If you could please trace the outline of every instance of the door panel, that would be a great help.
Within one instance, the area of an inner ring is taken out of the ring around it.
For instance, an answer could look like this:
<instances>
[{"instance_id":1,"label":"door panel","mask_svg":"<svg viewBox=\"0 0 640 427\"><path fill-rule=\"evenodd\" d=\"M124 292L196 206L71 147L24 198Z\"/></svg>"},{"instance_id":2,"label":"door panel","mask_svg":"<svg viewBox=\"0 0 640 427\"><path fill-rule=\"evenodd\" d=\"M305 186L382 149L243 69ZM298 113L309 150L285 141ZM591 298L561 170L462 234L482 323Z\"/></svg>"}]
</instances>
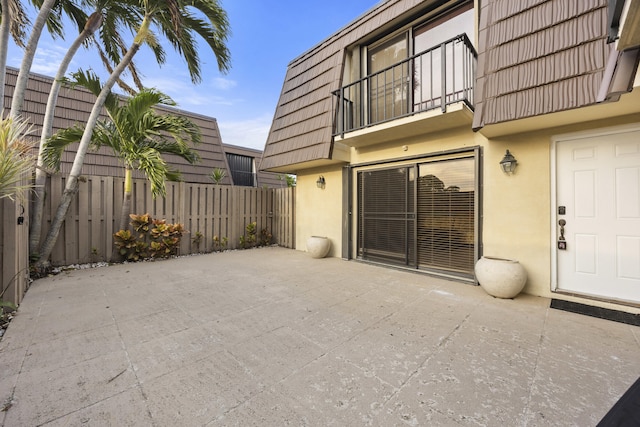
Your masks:
<instances>
[{"instance_id":1,"label":"door panel","mask_svg":"<svg viewBox=\"0 0 640 427\"><path fill-rule=\"evenodd\" d=\"M399 167L379 170L366 171L358 173L358 209L359 213L358 256L368 260L374 260L404 265L415 265L414 243L415 225L413 178L413 167Z\"/></svg>"},{"instance_id":2,"label":"door panel","mask_svg":"<svg viewBox=\"0 0 640 427\"><path fill-rule=\"evenodd\" d=\"M597 236L593 235L577 234L575 236L575 248L576 253L575 260L575 269L577 273L596 274L598 244L597 243Z\"/></svg>"},{"instance_id":3,"label":"door panel","mask_svg":"<svg viewBox=\"0 0 640 427\"><path fill-rule=\"evenodd\" d=\"M616 183L621 183L624 185L616 185L616 191L617 212L619 218L633 219L640 217L640 190L639 186L640 180L639 167L633 168L621 168L616 171Z\"/></svg>"},{"instance_id":4,"label":"door panel","mask_svg":"<svg viewBox=\"0 0 640 427\"><path fill-rule=\"evenodd\" d=\"M475 161L472 157L445 161L420 164L418 168L418 237L418 267L438 269L464 274L472 275L475 260Z\"/></svg>"},{"instance_id":5,"label":"door panel","mask_svg":"<svg viewBox=\"0 0 640 427\"><path fill-rule=\"evenodd\" d=\"M640 280L640 262L636 262L640 259L640 238L636 237L619 236L617 240L617 252L620 254L627 254L627 256L620 256L617 258L618 262L618 274L620 278L635 280Z\"/></svg>"},{"instance_id":6,"label":"door panel","mask_svg":"<svg viewBox=\"0 0 640 427\"><path fill-rule=\"evenodd\" d=\"M562 233L557 221L564 219L566 224L563 230L567 245L565 250L556 250L557 268L557 288L561 290L640 303L640 130L634 130L556 142L557 206L566 206L566 215L555 214L559 237Z\"/></svg>"}]
</instances>

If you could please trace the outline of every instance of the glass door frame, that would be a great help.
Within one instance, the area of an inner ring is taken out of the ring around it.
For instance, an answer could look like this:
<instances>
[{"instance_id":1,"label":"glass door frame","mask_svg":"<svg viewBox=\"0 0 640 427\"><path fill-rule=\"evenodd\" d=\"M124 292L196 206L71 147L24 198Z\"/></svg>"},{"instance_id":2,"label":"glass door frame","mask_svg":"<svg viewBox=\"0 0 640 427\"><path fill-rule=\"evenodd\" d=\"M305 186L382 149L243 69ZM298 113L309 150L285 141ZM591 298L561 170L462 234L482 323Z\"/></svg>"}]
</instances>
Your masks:
<instances>
[{"instance_id":1,"label":"glass door frame","mask_svg":"<svg viewBox=\"0 0 640 427\"><path fill-rule=\"evenodd\" d=\"M483 251L482 242L482 193L483 187L482 176L483 152L481 146L475 146L424 154L391 160L383 160L350 165L344 168L344 180L348 188L348 197L344 198L345 219L348 218L346 229L346 236L343 254L343 259L355 259L367 262L359 257L358 252L359 213L358 209L359 203L357 191L358 173L370 169L378 169L413 165L417 168L419 164L432 161L460 158L473 158L475 163L474 196L474 259L478 260L482 255ZM443 270L418 268L416 259L416 264L407 268L425 273L460 281L477 284L472 274L466 275L456 274ZM417 254L417 225L414 229L415 236L414 240L414 253ZM417 203L417 186L414 186L414 190Z\"/></svg>"}]
</instances>

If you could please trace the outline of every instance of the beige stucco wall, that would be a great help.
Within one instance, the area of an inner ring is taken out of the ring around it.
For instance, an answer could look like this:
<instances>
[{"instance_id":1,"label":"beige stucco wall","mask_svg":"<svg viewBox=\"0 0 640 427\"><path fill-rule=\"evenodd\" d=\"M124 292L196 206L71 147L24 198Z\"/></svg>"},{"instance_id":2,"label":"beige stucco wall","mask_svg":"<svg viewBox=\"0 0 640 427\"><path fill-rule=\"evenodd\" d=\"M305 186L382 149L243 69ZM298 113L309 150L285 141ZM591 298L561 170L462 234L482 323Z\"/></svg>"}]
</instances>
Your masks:
<instances>
[{"instance_id":1,"label":"beige stucco wall","mask_svg":"<svg viewBox=\"0 0 640 427\"><path fill-rule=\"evenodd\" d=\"M483 219L483 255L517 260L527 269L528 277L524 292L537 295L549 293L551 268L550 257L550 174L549 139L542 135L534 136L517 136L490 140L484 149L483 174ZM519 163L514 175L507 175L501 170L499 163L508 148Z\"/></svg>"},{"instance_id":2,"label":"beige stucco wall","mask_svg":"<svg viewBox=\"0 0 640 427\"><path fill-rule=\"evenodd\" d=\"M324 236L330 238L332 245L328 256L341 257L342 219L342 170L340 166L333 166L328 168L304 170L297 173L296 206L296 248L306 252L306 241L311 236ZM316 182L320 174L324 176L326 184L324 189L318 188Z\"/></svg>"}]
</instances>

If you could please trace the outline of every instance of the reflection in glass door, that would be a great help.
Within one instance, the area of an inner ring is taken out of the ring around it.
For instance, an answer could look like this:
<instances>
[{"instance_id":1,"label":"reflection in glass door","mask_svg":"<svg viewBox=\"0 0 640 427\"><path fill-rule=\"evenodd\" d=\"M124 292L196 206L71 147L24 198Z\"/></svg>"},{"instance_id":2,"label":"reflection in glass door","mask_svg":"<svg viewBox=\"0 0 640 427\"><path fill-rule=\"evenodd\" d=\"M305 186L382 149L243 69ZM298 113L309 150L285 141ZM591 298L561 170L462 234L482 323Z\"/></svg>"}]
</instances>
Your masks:
<instances>
[{"instance_id":1,"label":"reflection in glass door","mask_svg":"<svg viewBox=\"0 0 640 427\"><path fill-rule=\"evenodd\" d=\"M369 123L376 123L408 113L409 99L409 77L408 62L403 62L408 56L408 37L406 32L377 46L368 48L368 72L370 76L368 80L369 90Z\"/></svg>"},{"instance_id":2,"label":"reflection in glass door","mask_svg":"<svg viewBox=\"0 0 640 427\"><path fill-rule=\"evenodd\" d=\"M468 84L465 80L464 58L467 53L465 47L461 41L444 43L463 33L471 37L474 32L474 13L471 2L465 7L446 17L444 22L439 21L431 22L413 29L413 46L415 58L412 62L414 70L413 107L415 111L425 110L446 104L456 99L464 98L464 91L469 89ZM424 52L429 52L422 55L417 55Z\"/></svg>"},{"instance_id":3,"label":"reflection in glass door","mask_svg":"<svg viewBox=\"0 0 640 427\"><path fill-rule=\"evenodd\" d=\"M417 209L417 221L418 263L419 267L438 269L461 273L472 273L475 261L475 162L473 158L467 158L420 164L417 185L418 198Z\"/></svg>"}]
</instances>

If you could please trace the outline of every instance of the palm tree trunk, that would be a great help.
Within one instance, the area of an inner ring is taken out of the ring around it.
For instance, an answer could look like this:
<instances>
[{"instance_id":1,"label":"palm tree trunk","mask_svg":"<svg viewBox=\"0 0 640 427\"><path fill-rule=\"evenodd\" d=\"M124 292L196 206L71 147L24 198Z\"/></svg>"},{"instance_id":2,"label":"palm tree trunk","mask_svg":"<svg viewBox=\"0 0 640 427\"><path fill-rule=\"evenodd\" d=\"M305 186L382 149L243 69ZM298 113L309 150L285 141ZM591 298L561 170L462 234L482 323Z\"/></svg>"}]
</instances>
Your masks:
<instances>
[{"instance_id":1,"label":"palm tree trunk","mask_svg":"<svg viewBox=\"0 0 640 427\"><path fill-rule=\"evenodd\" d=\"M136 36L133 43L127 52L106 82L95 102L88 120L75 157L66 186L59 205L48 232L40 250L39 260L36 264L35 268L41 271L45 269L49 263L48 259L57 240L62 225L73 197L77 193L78 187L78 178L80 174L93 132L107 97L117 80L130 63L140 47L143 40L141 37ZM144 19L140 31L147 30L149 25L147 18Z\"/></svg>"},{"instance_id":2,"label":"palm tree trunk","mask_svg":"<svg viewBox=\"0 0 640 427\"><path fill-rule=\"evenodd\" d=\"M6 74L6 67L8 48L9 34L11 18L9 4L8 0L0 0L0 5L2 9L2 16L0 24L0 113L2 113L4 108L4 98Z\"/></svg>"},{"instance_id":3,"label":"palm tree trunk","mask_svg":"<svg viewBox=\"0 0 640 427\"><path fill-rule=\"evenodd\" d=\"M34 195L32 209L29 248L30 254L36 254L39 246L42 229L42 219L44 207L45 193L45 187L47 174L43 167L44 163L42 158L44 145L46 141L52 134L54 114L60 88L62 84L62 80L65 75L71 61L77 51L82 44L100 25L102 21L102 15L98 12L96 12L89 17L84 29L69 48L65 56L60 64L56 75L52 83L46 107L36 167Z\"/></svg>"},{"instance_id":4,"label":"palm tree trunk","mask_svg":"<svg viewBox=\"0 0 640 427\"><path fill-rule=\"evenodd\" d=\"M40 36L53 7L55 0L45 0L42 5L33 26L31 35L24 51L24 54L13 95L10 116L13 118L18 117L22 111L25 91L27 86L28 78L35 55Z\"/></svg>"},{"instance_id":5,"label":"palm tree trunk","mask_svg":"<svg viewBox=\"0 0 640 427\"><path fill-rule=\"evenodd\" d=\"M116 231L125 230L129 228L130 217L129 216L131 209L132 187L132 170L128 167L125 168L124 194L118 227L117 226ZM121 260L121 256L115 245L114 245L111 257L111 262L118 262Z\"/></svg>"},{"instance_id":6,"label":"palm tree trunk","mask_svg":"<svg viewBox=\"0 0 640 427\"><path fill-rule=\"evenodd\" d=\"M124 195L123 202L121 210L120 218L117 230L125 230L129 228L130 217L129 216L131 209L132 187L132 170L128 166L125 170Z\"/></svg>"}]
</instances>

